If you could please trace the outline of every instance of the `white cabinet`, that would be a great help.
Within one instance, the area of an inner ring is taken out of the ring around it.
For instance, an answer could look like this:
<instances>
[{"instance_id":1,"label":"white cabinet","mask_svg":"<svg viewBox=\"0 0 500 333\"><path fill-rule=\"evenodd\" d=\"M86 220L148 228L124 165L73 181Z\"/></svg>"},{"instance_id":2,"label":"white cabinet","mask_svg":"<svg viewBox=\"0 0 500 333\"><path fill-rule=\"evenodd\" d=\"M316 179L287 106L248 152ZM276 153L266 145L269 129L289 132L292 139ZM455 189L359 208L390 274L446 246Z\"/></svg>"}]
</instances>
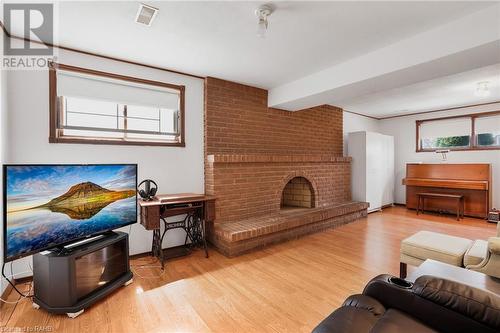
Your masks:
<instances>
[{"instance_id":1,"label":"white cabinet","mask_svg":"<svg viewBox=\"0 0 500 333\"><path fill-rule=\"evenodd\" d=\"M352 199L355 201L363 201L370 203L369 212L381 209L381 207L394 203L394 141L393 137L378 133L361 131L362 132L353 132L348 134L348 155L352 157L351 182Z\"/></svg>"}]
</instances>

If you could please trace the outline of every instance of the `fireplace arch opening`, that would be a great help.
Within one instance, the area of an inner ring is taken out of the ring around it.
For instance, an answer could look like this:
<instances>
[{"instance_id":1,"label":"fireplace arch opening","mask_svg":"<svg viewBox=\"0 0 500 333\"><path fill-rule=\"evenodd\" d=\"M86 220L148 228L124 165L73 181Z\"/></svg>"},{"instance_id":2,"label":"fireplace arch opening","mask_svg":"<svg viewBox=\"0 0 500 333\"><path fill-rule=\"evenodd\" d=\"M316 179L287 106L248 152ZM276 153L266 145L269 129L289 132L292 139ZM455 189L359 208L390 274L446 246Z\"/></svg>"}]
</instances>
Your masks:
<instances>
[{"instance_id":1,"label":"fireplace arch opening","mask_svg":"<svg viewBox=\"0 0 500 333\"><path fill-rule=\"evenodd\" d=\"M281 201L281 209L306 208L315 208L315 200L313 187L309 180L303 177L294 177L286 184L282 192Z\"/></svg>"}]
</instances>

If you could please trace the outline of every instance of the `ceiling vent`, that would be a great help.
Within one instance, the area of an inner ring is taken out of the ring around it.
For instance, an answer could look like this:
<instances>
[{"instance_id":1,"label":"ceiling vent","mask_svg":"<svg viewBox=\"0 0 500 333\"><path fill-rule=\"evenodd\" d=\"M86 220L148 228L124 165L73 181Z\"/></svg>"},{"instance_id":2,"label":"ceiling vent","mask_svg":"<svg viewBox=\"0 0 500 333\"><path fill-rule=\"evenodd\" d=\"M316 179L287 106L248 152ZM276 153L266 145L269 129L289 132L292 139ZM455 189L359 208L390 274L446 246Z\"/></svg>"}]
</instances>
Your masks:
<instances>
[{"instance_id":1,"label":"ceiling vent","mask_svg":"<svg viewBox=\"0 0 500 333\"><path fill-rule=\"evenodd\" d=\"M147 26L151 26L152 22L157 14L159 9L142 3L139 6L139 8L135 19L136 23L142 24Z\"/></svg>"}]
</instances>

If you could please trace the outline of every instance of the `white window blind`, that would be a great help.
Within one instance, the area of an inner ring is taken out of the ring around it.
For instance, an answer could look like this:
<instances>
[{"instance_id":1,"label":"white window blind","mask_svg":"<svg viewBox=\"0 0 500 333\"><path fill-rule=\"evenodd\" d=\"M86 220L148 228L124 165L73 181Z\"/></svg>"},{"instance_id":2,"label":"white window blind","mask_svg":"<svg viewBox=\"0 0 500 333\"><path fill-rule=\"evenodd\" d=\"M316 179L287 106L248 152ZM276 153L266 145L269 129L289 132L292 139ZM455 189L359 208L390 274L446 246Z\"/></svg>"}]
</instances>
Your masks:
<instances>
[{"instance_id":1,"label":"white window blind","mask_svg":"<svg viewBox=\"0 0 500 333\"><path fill-rule=\"evenodd\" d=\"M495 115L491 116L479 117L475 119L475 125L476 143L480 146L485 146L496 147L500 146L500 115Z\"/></svg>"},{"instance_id":2,"label":"white window blind","mask_svg":"<svg viewBox=\"0 0 500 333\"><path fill-rule=\"evenodd\" d=\"M156 107L161 108L177 110L179 109L180 94L177 90L164 87L143 84L121 80L98 76L93 76L69 71L57 70L57 92L58 96L67 96L108 101L125 104Z\"/></svg>"},{"instance_id":3,"label":"white window blind","mask_svg":"<svg viewBox=\"0 0 500 333\"><path fill-rule=\"evenodd\" d=\"M159 142L180 143L182 138L181 127L181 99L182 89L160 84L153 82L135 82L140 79L121 79L97 74L86 74L70 70L58 69L56 73L56 91L58 102L58 111L56 120L59 137L64 137L94 139L117 139L122 141Z\"/></svg>"},{"instance_id":4,"label":"white window blind","mask_svg":"<svg viewBox=\"0 0 500 333\"><path fill-rule=\"evenodd\" d=\"M484 134L489 133L496 134L500 134L500 115L496 115L494 116L480 117L476 118L475 123L475 130L476 134Z\"/></svg>"},{"instance_id":5,"label":"white window blind","mask_svg":"<svg viewBox=\"0 0 500 333\"><path fill-rule=\"evenodd\" d=\"M453 119L448 119L432 121L427 121L420 124L419 133L421 139L430 138L440 138L460 136L469 136L471 133L471 118L455 118Z\"/></svg>"}]
</instances>

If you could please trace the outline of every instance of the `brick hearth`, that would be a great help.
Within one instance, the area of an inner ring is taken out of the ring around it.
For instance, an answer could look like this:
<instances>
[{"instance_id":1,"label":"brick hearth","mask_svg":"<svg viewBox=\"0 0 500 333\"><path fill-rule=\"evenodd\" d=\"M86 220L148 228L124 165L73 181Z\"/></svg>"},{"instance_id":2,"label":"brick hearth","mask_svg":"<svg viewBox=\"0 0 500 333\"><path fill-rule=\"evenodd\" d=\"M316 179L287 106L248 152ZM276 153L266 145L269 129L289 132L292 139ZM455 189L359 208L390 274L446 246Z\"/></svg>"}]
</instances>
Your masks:
<instances>
[{"instance_id":1,"label":"brick hearth","mask_svg":"<svg viewBox=\"0 0 500 333\"><path fill-rule=\"evenodd\" d=\"M296 238L308 234L340 226L366 216L368 204L366 203L353 202L322 208L284 210L271 214L239 221L232 223L216 224L214 230L212 230L210 239L220 252L229 257L236 256L258 248Z\"/></svg>"},{"instance_id":2,"label":"brick hearth","mask_svg":"<svg viewBox=\"0 0 500 333\"><path fill-rule=\"evenodd\" d=\"M350 158L327 155L308 155L219 154L207 156L207 192L217 194L216 211L216 223L210 228L209 239L224 255L233 256L260 247L349 222L366 215L367 204L350 202ZM289 181L298 177L307 180L312 188L313 208L282 207L282 193Z\"/></svg>"},{"instance_id":3,"label":"brick hearth","mask_svg":"<svg viewBox=\"0 0 500 333\"><path fill-rule=\"evenodd\" d=\"M366 215L367 203L351 202L350 182L351 159L343 156L342 109L325 105L298 112L291 112L268 108L266 90L208 77L205 83L205 193L216 195L216 222L208 227L208 237L218 250L231 257L267 245L347 223Z\"/></svg>"}]
</instances>

